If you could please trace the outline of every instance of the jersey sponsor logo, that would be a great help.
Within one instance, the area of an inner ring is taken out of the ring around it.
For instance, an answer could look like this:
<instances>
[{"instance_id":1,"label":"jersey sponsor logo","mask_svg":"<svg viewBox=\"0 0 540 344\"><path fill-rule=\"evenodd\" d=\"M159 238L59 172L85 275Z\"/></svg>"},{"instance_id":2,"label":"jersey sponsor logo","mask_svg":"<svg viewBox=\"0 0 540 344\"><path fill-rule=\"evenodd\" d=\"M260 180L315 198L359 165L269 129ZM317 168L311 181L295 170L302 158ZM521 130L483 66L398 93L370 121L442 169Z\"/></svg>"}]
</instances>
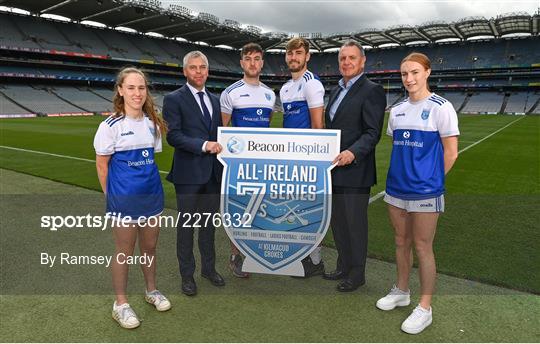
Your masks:
<instances>
[{"instance_id":1,"label":"jersey sponsor logo","mask_svg":"<svg viewBox=\"0 0 540 344\"><path fill-rule=\"evenodd\" d=\"M287 110L290 110L292 108L292 104L288 104L287 106Z\"/></svg>"},{"instance_id":2,"label":"jersey sponsor logo","mask_svg":"<svg viewBox=\"0 0 540 344\"><path fill-rule=\"evenodd\" d=\"M410 137L410 132L408 131L404 131L403 136L405 139L411 138Z\"/></svg>"},{"instance_id":3,"label":"jersey sponsor logo","mask_svg":"<svg viewBox=\"0 0 540 344\"><path fill-rule=\"evenodd\" d=\"M428 109L424 109L422 112L421 117L423 120L427 120L429 118L430 110Z\"/></svg>"},{"instance_id":4,"label":"jersey sponsor logo","mask_svg":"<svg viewBox=\"0 0 540 344\"><path fill-rule=\"evenodd\" d=\"M122 133L119 135L124 136L134 135L134 132L133 131L129 131L129 132Z\"/></svg>"},{"instance_id":5,"label":"jersey sponsor logo","mask_svg":"<svg viewBox=\"0 0 540 344\"><path fill-rule=\"evenodd\" d=\"M142 149L140 152L143 158L140 160L128 160L126 161L128 166L131 167L139 167L149 165L153 165L154 163L154 159L149 155L151 155L149 150L147 149Z\"/></svg>"},{"instance_id":6,"label":"jersey sponsor logo","mask_svg":"<svg viewBox=\"0 0 540 344\"><path fill-rule=\"evenodd\" d=\"M340 132L336 130L318 130L254 128L218 128L218 141L227 148L217 157L224 167L221 191L221 215L241 218L242 221L223 223L226 231L231 240L246 257L241 270L248 272L303 276L304 272L301 260L312 252L323 239L329 226L331 214L331 178L332 160L339 152ZM238 148L240 140L247 143L233 153L229 147ZM315 149L315 145L326 149ZM296 149L287 151L287 147Z\"/></svg>"},{"instance_id":7,"label":"jersey sponsor logo","mask_svg":"<svg viewBox=\"0 0 540 344\"><path fill-rule=\"evenodd\" d=\"M256 111L257 115L261 116L263 114L263 110L261 109L257 109Z\"/></svg>"}]
</instances>

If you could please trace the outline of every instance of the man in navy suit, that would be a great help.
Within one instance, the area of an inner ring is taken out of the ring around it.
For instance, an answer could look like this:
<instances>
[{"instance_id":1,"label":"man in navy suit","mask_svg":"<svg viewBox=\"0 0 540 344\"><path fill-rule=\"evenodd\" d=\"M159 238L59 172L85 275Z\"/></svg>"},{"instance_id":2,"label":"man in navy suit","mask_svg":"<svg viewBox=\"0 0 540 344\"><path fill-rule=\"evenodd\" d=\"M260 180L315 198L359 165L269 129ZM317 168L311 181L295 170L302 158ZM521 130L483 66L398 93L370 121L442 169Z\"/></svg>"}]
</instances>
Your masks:
<instances>
[{"instance_id":1,"label":"man in navy suit","mask_svg":"<svg viewBox=\"0 0 540 344\"><path fill-rule=\"evenodd\" d=\"M197 294L197 288L193 277L195 270L195 260L193 252L193 231L197 214L209 213L213 214L218 211L222 168L216 157L223 147L217 142L217 127L222 125L219 98L206 90L205 85L208 75L209 66L207 57L201 51L192 51L185 55L183 62L183 71L188 83L164 97L163 105L163 116L168 125L167 142L175 148L172 166L166 180L174 183L180 219L177 230L177 255L182 283L182 292L190 297ZM214 227L211 220L205 224L204 216L199 223L198 244L201 257L201 276L207 279L215 286L224 286L225 282L220 274L215 270Z\"/></svg>"},{"instance_id":2,"label":"man in navy suit","mask_svg":"<svg viewBox=\"0 0 540 344\"><path fill-rule=\"evenodd\" d=\"M365 57L363 47L355 41L347 41L340 49L338 56L339 67L342 78L337 86L331 91L329 103L326 109L325 120L327 129L341 129L341 152L334 161L338 166L332 170L332 212L331 225L338 254L337 267L335 271L323 274L323 278L331 280L343 280L336 286L339 292L352 292L365 283L365 269L368 240L368 222L367 211L371 187L376 183L375 148L380 139L386 104L386 99L383 87L369 80L364 73Z\"/></svg>"}]
</instances>

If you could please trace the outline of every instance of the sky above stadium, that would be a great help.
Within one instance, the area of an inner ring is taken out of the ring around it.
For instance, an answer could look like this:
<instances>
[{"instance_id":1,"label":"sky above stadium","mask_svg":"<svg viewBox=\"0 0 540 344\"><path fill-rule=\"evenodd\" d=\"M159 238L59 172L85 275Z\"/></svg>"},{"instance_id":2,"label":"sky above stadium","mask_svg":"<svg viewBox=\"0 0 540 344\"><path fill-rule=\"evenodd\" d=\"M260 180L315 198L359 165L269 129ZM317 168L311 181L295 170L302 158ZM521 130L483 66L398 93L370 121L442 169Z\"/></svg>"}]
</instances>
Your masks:
<instances>
[{"instance_id":1,"label":"sky above stadium","mask_svg":"<svg viewBox=\"0 0 540 344\"><path fill-rule=\"evenodd\" d=\"M232 19L244 24L250 24L262 28L264 32L271 31L278 31L292 33L319 32L326 34L341 32L352 32L370 28L383 29L396 25L417 25L432 21L444 21L449 22L471 16L482 16L489 18L509 12L524 11L531 15L540 9L540 0L493 1L455 0L425 0L369 1L347 0L231 0L161 0L163 6L167 8L169 4L178 4L197 12L204 12L212 14L222 19Z\"/></svg>"}]
</instances>

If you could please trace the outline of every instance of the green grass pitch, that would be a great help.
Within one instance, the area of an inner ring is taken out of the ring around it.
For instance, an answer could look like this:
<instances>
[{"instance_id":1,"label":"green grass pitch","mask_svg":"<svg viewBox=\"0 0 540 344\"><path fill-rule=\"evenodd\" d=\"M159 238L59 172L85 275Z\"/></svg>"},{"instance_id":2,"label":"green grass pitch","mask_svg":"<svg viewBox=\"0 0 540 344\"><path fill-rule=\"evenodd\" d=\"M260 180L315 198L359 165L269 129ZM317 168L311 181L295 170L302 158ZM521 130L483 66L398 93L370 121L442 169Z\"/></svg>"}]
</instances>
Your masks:
<instances>
[{"instance_id":1,"label":"green grass pitch","mask_svg":"<svg viewBox=\"0 0 540 344\"><path fill-rule=\"evenodd\" d=\"M236 281L225 272L227 246L223 233L218 233L221 270L229 282L224 292L216 291L200 282L201 294L192 300L179 295L174 252L174 232L164 233L160 239L160 265L158 277L163 279L175 307L169 314L156 314L134 296L131 302L145 321L137 331L123 331L108 317L113 297L101 295L1 295L1 341L355 341L538 341L538 331L533 323L539 318L539 296L514 291L502 293L495 288L462 281L452 276L536 294L540 293L539 263L540 183L540 117L485 116L460 116L460 150L464 150L447 178L446 213L441 217L435 242L438 271L443 273L434 306L436 319L433 326L419 337L406 336L399 332L399 325L410 309L383 314L374 310L374 302L393 281L393 258L393 238L384 203L381 198L370 205L369 256L378 260L370 260L367 286L352 295L336 295L334 284L315 279L299 281L284 277L256 276L247 281ZM24 205L8 205L11 196L18 193L97 193L75 188L68 184L91 190L99 190L94 163L93 136L102 117L79 117L75 118L41 118L0 120L0 165L2 172L2 249L10 247L9 253L25 249L21 246L47 242L54 247L60 242L37 241L30 236L34 222L25 219ZM384 135L377 149L378 184L372 190L372 196L383 190L391 147L390 138ZM164 143L164 151L156 156L160 171L169 171L173 150ZM163 179L169 209L175 207L173 187ZM86 243L77 242L78 236L66 236L61 243L83 249ZM110 237L102 234L96 241L107 251L113 249ZM330 270L335 259L335 251L327 249L324 255ZM89 271L105 283L109 283L108 271ZM10 238L6 229L18 226L29 228ZM17 274L2 262L2 280L11 272ZM35 268L35 279L48 277L47 272ZM129 281L134 285L141 284L137 270ZM40 151L59 155L44 155L10 148ZM475 306L473 314L463 313L463 308ZM327 235L325 245L332 248L331 235ZM507 125L503 130L480 142L476 143ZM275 118L273 125L278 127L280 118ZM62 329L70 327L70 336ZM201 329L203 319L209 324Z\"/></svg>"}]
</instances>

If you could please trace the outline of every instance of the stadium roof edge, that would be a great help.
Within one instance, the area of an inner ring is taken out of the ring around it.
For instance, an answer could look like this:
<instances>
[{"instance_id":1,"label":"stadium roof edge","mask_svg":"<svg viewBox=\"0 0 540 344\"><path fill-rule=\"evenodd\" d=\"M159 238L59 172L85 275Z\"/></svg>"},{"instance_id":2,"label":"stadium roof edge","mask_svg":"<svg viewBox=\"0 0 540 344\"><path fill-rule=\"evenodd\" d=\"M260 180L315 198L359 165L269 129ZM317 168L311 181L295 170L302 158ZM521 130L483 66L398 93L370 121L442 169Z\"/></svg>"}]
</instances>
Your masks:
<instances>
[{"instance_id":1,"label":"stadium roof edge","mask_svg":"<svg viewBox=\"0 0 540 344\"><path fill-rule=\"evenodd\" d=\"M252 25L243 25L233 20L227 19L222 20L216 16L209 13L195 13L184 6L172 5L164 9L159 0L89 0L85 1L69 0L1 0L0 5L25 10L35 15L52 14L69 18L76 22L90 20L102 23L111 28L122 26L133 29L142 34L153 32L169 38L179 37L191 42L204 42L211 46L226 45L238 49L248 42L257 42L265 49L284 49L287 40L294 35L282 32L263 33L261 29ZM310 41L315 49L322 52L328 49L339 48L347 39L353 39L364 45L377 48L392 44L404 46L411 42L424 41L428 44L438 44L440 40L452 39L462 41L479 36L491 36L495 39L505 39L512 34L523 34L538 35L540 24L540 13L532 15L525 12L512 12L498 15L494 18L476 17L466 17L451 23L441 21L429 22L417 26L399 25L381 29L360 29L355 32L323 35L319 33L305 33L301 35Z\"/></svg>"}]
</instances>

